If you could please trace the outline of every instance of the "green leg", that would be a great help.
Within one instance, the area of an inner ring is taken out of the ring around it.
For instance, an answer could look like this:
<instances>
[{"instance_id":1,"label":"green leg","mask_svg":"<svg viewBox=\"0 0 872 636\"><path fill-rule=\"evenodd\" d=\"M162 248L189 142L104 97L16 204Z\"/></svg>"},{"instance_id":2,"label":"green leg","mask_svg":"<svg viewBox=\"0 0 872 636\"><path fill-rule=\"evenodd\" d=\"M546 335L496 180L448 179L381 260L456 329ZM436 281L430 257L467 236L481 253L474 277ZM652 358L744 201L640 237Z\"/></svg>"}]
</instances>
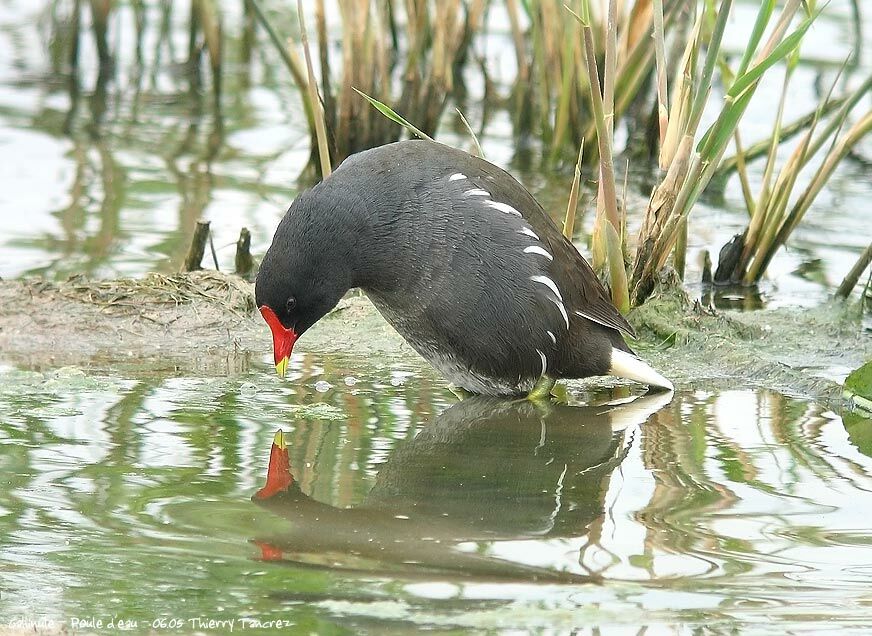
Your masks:
<instances>
[{"instance_id":1,"label":"green leg","mask_svg":"<svg viewBox=\"0 0 872 636\"><path fill-rule=\"evenodd\" d=\"M450 392L454 394L458 401L462 401L467 398L474 394L458 386L453 384L449 384L448 388Z\"/></svg>"},{"instance_id":2,"label":"green leg","mask_svg":"<svg viewBox=\"0 0 872 636\"><path fill-rule=\"evenodd\" d=\"M555 385L556 380L546 376L542 376L536 383L532 390L527 394L527 400L534 402L544 400L550 400L551 396L551 392Z\"/></svg>"}]
</instances>

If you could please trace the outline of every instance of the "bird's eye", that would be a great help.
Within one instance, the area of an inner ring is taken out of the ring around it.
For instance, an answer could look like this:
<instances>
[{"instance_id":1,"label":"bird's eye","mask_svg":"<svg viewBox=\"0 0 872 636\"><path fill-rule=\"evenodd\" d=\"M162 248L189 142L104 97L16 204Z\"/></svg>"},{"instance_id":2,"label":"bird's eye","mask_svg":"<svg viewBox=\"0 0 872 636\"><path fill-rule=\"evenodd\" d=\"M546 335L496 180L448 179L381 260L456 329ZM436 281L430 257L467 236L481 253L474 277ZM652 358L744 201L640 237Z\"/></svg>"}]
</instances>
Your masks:
<instances>
[{"instance_id":1,"label":"bird's eye","mask_svg":"<svg viewBox=\"0 0 872 636\"><path fill-rule=\"evenodd\" d=\"M286 310L288 313L292 312L295 308L297 303L296 299L293 297L289 297L286 304Z\"/></svg>"}]
</instances>

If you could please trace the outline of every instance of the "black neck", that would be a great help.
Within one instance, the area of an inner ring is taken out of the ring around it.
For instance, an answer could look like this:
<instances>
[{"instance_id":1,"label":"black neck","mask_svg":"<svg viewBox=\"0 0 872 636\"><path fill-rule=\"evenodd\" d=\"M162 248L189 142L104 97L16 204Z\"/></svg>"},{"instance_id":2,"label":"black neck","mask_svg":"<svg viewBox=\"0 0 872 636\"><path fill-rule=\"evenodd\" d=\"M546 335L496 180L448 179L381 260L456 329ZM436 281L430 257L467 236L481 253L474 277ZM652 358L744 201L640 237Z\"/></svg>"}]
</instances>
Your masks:
<instances>
[{"instance_id":1,"label":"black neck","mask_svg":"<svg viewBox=\"0 0 872 636\"><path fill-rule=\"evenodd\" d=\"M324 226L328 236L324 246L333 256L336 268L340 271L347 269L350 287L358 287L368 291L390 291L400 284L406 273L401 265L406 259L406 252L411 248L402 223L397 223L397 208L402 205L390 187L379 189L370 188L363 192L352 187L354 183L332 182L318 194L322 202L321 214L335 222Z\"/></svg>"}]
</instances>

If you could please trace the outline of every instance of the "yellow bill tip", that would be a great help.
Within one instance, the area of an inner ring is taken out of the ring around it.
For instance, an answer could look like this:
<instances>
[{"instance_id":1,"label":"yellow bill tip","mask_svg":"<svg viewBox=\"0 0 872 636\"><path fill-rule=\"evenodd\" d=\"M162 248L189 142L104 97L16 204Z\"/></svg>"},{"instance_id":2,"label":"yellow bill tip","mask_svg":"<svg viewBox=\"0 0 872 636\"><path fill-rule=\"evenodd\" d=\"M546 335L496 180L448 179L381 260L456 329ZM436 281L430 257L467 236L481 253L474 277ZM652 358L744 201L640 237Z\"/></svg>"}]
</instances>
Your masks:
<instances>
[{"instance_id":1,"label":"yellow bill tip","mask_svg":"<svg viewBox=\"0 0 872 636\"><path fill-rule=\"evenodd\" d=\"M280 378L284 378L286 374L289 361L289 357L285 357L279 361L276 365L276 372Z\"/></svg>"},{"instance_id":2,"label":"yellow bill tip","mask_svg":"<svg viewBox=\"0 0 872 636\"><path fill-rule=\"evenodd\" d=\"M284 433L282 429L280 429L275 432L274 438L273 445L277 446L279 449L284 450L286 449L286 445L284 439Z\"/></svg>"}]
</instances>

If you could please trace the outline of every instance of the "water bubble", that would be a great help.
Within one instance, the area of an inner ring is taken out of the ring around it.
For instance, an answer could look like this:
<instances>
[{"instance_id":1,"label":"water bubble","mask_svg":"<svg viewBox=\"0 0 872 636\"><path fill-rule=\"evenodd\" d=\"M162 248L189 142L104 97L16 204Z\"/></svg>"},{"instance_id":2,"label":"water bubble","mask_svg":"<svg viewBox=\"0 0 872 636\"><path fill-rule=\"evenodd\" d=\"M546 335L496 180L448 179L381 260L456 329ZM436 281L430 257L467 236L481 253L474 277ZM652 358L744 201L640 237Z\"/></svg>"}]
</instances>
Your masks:
<instances>
[{"instance_id":1,"label":"water bubble","mask_svg":"<svg viewBox=\"0 0 872 636\"><path fill-rule=\"evenodd\" d=\"M245 382L240 385L239 393L243 397L253 397L257 394L258 390L257 386L254 384L249 382Z\"/></svg>"},{"instance_id":2,"label":"water bubble","mask_svg":"<svg viewBox=\"0 0 872 636\"><path fill-rule=\"evenodd\" d=\"M328 391L332 388L331 384L325 380L318 380L314 386L315 390L321 393L324 393Z\"/></svg>"},{"instance_id":3,"label":"water bubble","mask_svg":"<svg viewBox=\"0 0 872 636\"><path fill-rule=\"evenodd\" d=\"M356 385L358 381L355 377L351 376L348 376L344 378L344 382L346 386L352 386Z\"/></svg>"}]
</instances>

